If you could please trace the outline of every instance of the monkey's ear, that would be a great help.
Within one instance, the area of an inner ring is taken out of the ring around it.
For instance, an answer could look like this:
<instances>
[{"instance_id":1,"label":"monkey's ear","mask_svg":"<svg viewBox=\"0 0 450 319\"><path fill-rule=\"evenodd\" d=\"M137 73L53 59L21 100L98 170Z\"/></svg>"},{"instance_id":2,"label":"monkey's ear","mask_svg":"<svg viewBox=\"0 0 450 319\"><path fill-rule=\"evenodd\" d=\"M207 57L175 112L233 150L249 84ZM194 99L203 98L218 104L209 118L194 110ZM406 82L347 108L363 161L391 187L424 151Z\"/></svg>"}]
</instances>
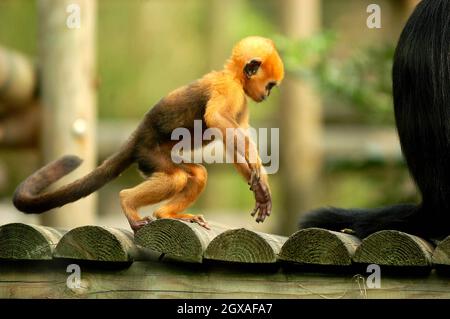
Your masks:
<instances>
[{"instance_id":1,"label":"monkey's ear","mask_svg":"<svg viewBox=\"0 0 450 319\"><path fill-rule=\"evenodd\" d=\"M256 58L252 59L248 62L246 64L243 71L247 78L251 78L258 70L261 65L262 61L260 59Z\"/></svg>"}]
</instances>

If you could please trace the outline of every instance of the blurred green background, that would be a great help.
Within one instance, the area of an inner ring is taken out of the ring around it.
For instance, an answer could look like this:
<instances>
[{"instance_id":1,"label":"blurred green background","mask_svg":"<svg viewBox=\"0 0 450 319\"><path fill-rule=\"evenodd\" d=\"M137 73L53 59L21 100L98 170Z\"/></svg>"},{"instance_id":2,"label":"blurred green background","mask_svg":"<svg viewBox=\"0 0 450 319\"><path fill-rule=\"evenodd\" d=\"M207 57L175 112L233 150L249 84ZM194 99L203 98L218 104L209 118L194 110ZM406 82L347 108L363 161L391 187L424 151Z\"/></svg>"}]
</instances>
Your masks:
<instances>
[{"instance_id":1,"label":"blurred green background","mask_svg":"<svg viewBox=\"0 0 450 319\"><path fill-rule=\"evenodd\" d=\"M320 170L302 203L286 203L295 200L284 194L297 191L292 184L285 181L286 173L270 175L274 202L273 215L263 224L257 225L249 215L253 205L253 197L247 185L229 164L207 165L209 176L207 188L191 211L202 213L209 219L237 226L244 226L268 232L289 233L302 212L323 205L347 207L374 207L387 204L416 200L416 193L401 156L394 126L390 72L395 44L403 26L415 3L409 0L377 0L381 8L382 29L369 29L366 25L367 7L372 1L358 0L335 1L322 0L318 11L310 14L318 15L319 29L300 39L286 31L285 16L290 2L273 0L170 0L98 0L97 58L99 79L98 102L99 122L104 123L137 123L146 111L168 92L199 77L213 69L220 69L235 42L248 35L259 35L272 38L281 52L287 71L286 82L293 81L312 88L320 107ZM27 0L1 0L0 5L0 45L35 57L38 51L36 2ZM0 148L0 185L1 209L11 213L0 215L0 223L24 219L25 216L11 208L10 197L17 184L40 165L34 150L26 149ZM267 101L261 104L250 103L252 127L279 127L282 135L287 120L295 123L298 119L285 114L284 96L296 87L281 85ZM140 183L141 177L131 168L118 179L101 190L99 194L99 223L126 227L117 196L119 190ZM296 156L282 159L280 170L292 170L298 160ZM280 156L290 156L282 151L287 143L297 143L294 134L280 142ZM293 102L295 107L302 108L302 104ZM143 211L148 214L152 211L148 208ZM308 166L298 168L308 171Z\"/></svg>"}]
</instances>

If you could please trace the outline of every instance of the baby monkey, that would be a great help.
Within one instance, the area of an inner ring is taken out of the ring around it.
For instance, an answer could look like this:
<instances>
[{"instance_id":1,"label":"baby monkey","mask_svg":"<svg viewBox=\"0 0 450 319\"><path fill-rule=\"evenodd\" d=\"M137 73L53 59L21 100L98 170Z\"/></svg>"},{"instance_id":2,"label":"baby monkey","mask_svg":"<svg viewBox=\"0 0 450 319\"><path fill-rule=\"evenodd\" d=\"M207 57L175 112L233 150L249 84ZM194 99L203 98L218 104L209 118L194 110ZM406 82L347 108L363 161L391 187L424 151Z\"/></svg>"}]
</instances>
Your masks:
<instances>
[{"instance_id":1,"label":"baby monkey","mask_svg":"<svg viewBox=\"0 0 450 319\"><path fill-rule=\"evenodd\" d=\"M245 148L238 147L238 143L234 143L233 150L225 149L235 156L240 156L244 161L233 161L237 171L245 178L254 194L256 205L251 215L256 217L256 222L263 222L271 213L271 195L267 176L256 149L245 130L249 127L249 113L246 96L257 102L261 102L269 96L272 88L280 83L285 75L282 61L272 41L266 38L251 36L243 39L234 46L231 56L221 71L213 71L192 83L175 90L162 99L145 114L144 118L125 144L120 149L87 175L55 190L44 192L49 186L78 167L83 160L70 154L50 163L31 175L19 185L14 194L13 201L16 208L25 213L41 213L77 200L90 194L114 179L134 162L147 179L138 186L120 191L120 200L123 211L132 229L136 231L154 218L148 217L141 218L138 212L140 208L164 201L168 201L152 214L157 218L173 218L197 223L206 228L210 228L202 215L186 214L185 209L194 203L204 188L207 180L207 172L203 165L191 163L176 163L172 160L171 153L172 147L178 142L171 139L171 132L177 128L186 128L193 132L195 119L202 121L203 130L210 128L219 129L225 145L228 132L235 140L244 137ZM249 155L256 154L256 160L251 161Z\"/></svg>"}]
</instances>

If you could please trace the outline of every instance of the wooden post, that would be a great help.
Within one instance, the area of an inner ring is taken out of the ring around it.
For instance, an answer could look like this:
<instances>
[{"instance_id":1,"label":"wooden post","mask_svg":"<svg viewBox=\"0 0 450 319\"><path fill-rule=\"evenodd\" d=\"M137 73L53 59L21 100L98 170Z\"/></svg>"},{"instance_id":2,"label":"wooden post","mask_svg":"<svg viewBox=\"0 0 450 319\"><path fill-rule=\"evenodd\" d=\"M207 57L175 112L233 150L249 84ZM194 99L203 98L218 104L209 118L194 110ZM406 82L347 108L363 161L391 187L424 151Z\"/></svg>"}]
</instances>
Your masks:
<instances>
[{"instance_id":1,"label":"wooden post","mask_svg":"<svg viewBox=\"0 0 450 319\"><path fill-rule=\"evenodd\" d=\"M96 166L96 95L94 81L96 74L95 52L96 16L96 0L38 0L39 42L39 64L41 68L42 101L43 105L42 146L43 162L47 163L63 155L74 154L84 159L84 164L66 179L62 179L61 183L67 183L69 179L78 178L86 174ZM95 222L96 197L91 195L87 198L65 206L56 213L45 214L42 219L45 224L56 226L72 227ZM80 23L79 28L71 22L75 22L79 11Z\"/></svg>"},{"instance_id":2,"label":"wooden post","mask_svg":"<svg viewBox=\"0 0 450 319\"><path fill-rule=\"evenodd\" d=\"M211 68L216 70L221 69L224 63L229 56L230 52L230 48L234 43L236 39L233 40L232 35L232 30L229 29L233 26L229 22L235 13L242 10L242 1L236 0L230 0L226 1L218 0L211 0L209 3L209 8L208 43L208 47L207 49L210 67Z\"/></svg>"},{"instance_id":3,"label":"wooden post","mask_svg":"<svg viewBox=\"0 0 450 319\"><path fill-rule=\"evenodd\" d=\"M283 182L283 218L284 224L280 225L282 234L290 234L296 230L296 222L300 213L312 208L313 199L317 190L317 181L319 177L322 162L321 145L322 127L321 123L322 117L321 101L311 86L292 76L288 73L281 89L282 97L280 115L280 137L281 163L280 172ZM282 2L282 19L286 36L295 39L307 38L319 31L321 20L321 0L287 0Z\"/></svg>"}]
</instances>

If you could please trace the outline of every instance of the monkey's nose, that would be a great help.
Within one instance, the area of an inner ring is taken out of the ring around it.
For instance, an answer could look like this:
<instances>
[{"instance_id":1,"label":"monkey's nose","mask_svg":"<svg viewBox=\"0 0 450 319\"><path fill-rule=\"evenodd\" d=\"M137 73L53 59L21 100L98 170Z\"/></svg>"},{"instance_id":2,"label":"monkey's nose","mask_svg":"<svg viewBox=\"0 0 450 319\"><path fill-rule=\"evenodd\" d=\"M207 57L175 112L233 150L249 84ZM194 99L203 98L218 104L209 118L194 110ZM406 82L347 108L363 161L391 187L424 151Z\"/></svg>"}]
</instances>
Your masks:
<instances>
[{"instance_id":1,"label":"monkey's nose","mask_svg":"<svg viewBox=\"0 0 450 319\"><path fill-rule=\"evenodd\" d=\"M261 94L260 100L263 101L265 100L267 96L264 94L262 96Z\"/></svg>"}]
</instances>

